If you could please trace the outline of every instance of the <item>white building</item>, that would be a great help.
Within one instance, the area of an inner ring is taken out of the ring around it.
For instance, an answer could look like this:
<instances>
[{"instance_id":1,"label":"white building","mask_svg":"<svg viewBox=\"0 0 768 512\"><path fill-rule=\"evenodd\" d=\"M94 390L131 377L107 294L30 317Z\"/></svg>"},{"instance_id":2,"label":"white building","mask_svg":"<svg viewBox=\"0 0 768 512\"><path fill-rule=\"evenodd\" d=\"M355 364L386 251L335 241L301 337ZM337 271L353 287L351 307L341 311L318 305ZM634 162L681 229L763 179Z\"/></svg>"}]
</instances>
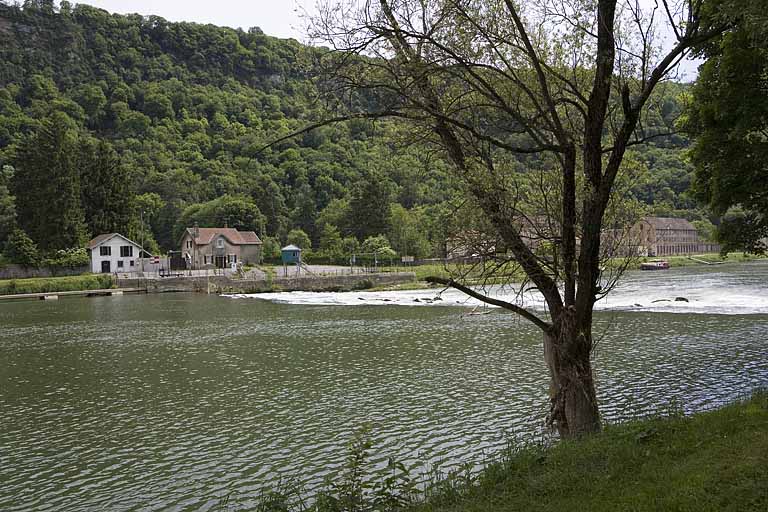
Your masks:
<instances>
[{"instance_id":1,"label":"white building","mask_svg":"<svg viewBox=\"0 0 768 512\"><path fill-rule=\"evenodd\" d=\"M90 260L91 272L96 273L131 272L139 270L139 259L142 255L143 249L137 244L119 233L101 234L92 240L86 245L90 255Z\"/></svg>"}]
</instances>

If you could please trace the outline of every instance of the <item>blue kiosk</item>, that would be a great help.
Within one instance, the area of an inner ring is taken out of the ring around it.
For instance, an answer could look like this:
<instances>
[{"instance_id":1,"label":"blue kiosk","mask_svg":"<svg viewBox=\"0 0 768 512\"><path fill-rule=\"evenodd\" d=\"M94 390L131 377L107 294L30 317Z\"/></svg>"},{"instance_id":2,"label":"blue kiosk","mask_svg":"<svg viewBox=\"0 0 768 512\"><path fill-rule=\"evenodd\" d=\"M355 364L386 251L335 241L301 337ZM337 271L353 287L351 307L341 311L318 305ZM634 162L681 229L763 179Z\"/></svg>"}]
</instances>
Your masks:
<instances>
[{"instance_id":1,"label":"blue kiosk","mask_svg":"<svg viewBox=\"0 0 768 512\"><path fill-rule=\"evenodd\" d=\"M288 265L295 265L295 275L298 276L301 274L301 268L302 264L301 257L301 248L294 245L289 245L281 249L281 256L283 267L283 276L289 276Z\"/></svg>"},{"instance_id":2,"label":"blue kiosk","mask_svg":"<svg viewBox=\"0 0 768 512\"><path fill-rule=\"evenodd\" d=\"M301 264L301 248L294 245L289 245L282 248L281 253L282 261L283 265L294 264Z\"/></svg>"}]
</instances>

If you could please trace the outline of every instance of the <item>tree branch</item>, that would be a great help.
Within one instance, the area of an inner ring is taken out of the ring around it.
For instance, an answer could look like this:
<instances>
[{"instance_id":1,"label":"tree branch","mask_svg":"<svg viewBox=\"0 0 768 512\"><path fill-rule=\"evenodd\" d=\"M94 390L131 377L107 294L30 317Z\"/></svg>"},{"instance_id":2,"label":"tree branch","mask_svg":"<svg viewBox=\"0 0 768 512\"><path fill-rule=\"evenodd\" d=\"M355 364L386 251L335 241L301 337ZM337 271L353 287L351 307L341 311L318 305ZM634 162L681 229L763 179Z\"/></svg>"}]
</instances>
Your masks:
<instances>
[{"instance_id":1,"label":"tree branch","mask_svg":"<svg viewBox=\"0 0 768 512\"><path fill-rule=\"evenodd\" d=\"M503 300L493 298L478 292L453 280L434 276L430 276L425 279L428 283L441 284L456 289L466 294L483 302L503 308L518 314L531 322L544 331L549 332L553 326L529 311L521 307Z\"/></svg>"},{"instance_id":2,"label":"tree branch","mask_svg":"<svg viewBox=\"0 0 768 512\"><path fill-rule=\"evenodd\" d=\"M548 108L553 126L553 131L556 135L560 144L566 147L570 141L568 135L563 128L562 124L550 91L547 79L541 64L543 61L538 55L531 42L525 27L520 17L516 7L511 0L504 1L522 40L529 58L538 78L539 86Z\"/></svg>"},{"instance_id":3,"label":"tree branch","mask_svg":"<svg viewBox=\"0 0 768 512\"><path fill-rule=\"evenodd\" d=\"M393 110L386 110L386 111L370 113L358 113L345 115L327 119L308 125L303 128L288 134L272 141L256 150L255 153L258 154L271 147L282 142L324 126L354 119L378 119L388 117L399 117L404 118L409 117L399 111Z\"/></svg>"}]
</instances>

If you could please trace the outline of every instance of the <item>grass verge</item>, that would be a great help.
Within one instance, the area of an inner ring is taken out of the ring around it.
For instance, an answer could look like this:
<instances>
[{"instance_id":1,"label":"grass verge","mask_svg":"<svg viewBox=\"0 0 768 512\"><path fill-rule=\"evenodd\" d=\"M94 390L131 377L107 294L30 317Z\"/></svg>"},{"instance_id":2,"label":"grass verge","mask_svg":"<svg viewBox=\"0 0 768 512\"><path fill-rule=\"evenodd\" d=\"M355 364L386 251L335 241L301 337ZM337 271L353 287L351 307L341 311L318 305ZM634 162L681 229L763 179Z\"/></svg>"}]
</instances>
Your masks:
<instances>
[{"instance_id":1,"label":"grass verge","mask_svg":"<svg viewBox=\"0 0 768 512\"><path fill-rule=\"evenodd\" d=\"M367 431L360 432L350 441L348 461L337 476L330 477L312 504L307 502L300 489L288 484L264 493L252 509L261 512L468 512L555 511L571 510L597 512L644 511L766 511L768 505L768 391L754 393L750 399L715 410L686 417L680 414L607 426L602 433L580 440L562 441L552 446L535 445L521 448L511 448L477 474L467 467L446 475L429 473L425 478L415 478L400 464L391 460L385 474L376 481L365 480L372 443ZM221 510L237 509L237 498L227 496Z\"/></svg>"},{"instance_id":2,"label":"grass verge","mask_svg":"<svg viewBox=\"0 0 768 512\"><path fill-rule=\"evenodd\" d=\"M452 511L458 512L545 511L575 510L596 511L768 511L768 392L759 392L749 400L693 416L646 420L607 427L602 434L580 441L562 442L551 448L528 448L507 454L500 461L486 468L476 480L469 485L431 496L426 501L407 510L413 512Z\"/></svg>"},{"instance_id":3,"label":"grass verge","mask_svg":"<svg viewBox=\"0 0 768 512\"><path fill-rule=\"evenodd\" d=\"M711 254L694 255L692 257L700 261L696 261L687 256L679 256L669 257L668 260L673 267L679 267L703 265L701 261L718 264L721 263L741 263L765 259L765 256L754 255L739 253L728 253L724 258L717 254Z\"/></svg>"},{"instance_id":4,"label":"grass verge","mask_svg":"<svg viewBox=\"0 0 768 512\"><path fill-rule=\"evenodd\" d=\"M671 268L705 266L707 262L712 264L729 263L742 263L766 259L766 256L761 256L738 253L730 253L724 258L718 254L710 253L711 254L691 255L696 261L689 256L649 257L637 258L630 266L629 270L638 270L640 263L656 259L663 259L669 262ZM430 288L438 287L425 282L426 278L432 276L447 278L454 277L459 267L452 264L430 264L407 267L394 267L399 271L410 271L416 274L416 282L405 285L385 286L377 287L375 291L394 290L406 290ZM485 284L504 283L517 280L521 280L526 276L520 271L514 274L500 278L489 278L481 281ZM608 267L617 267L625 262L622 258L616 258L607 262ZM467 281L470 285L480 281L473 281L471 273Z\"/></svg>"},{"instance_id":5,"label":"grass verge","mask_svg":"<svg viewBox=\"0 0 768 512\"><path fill-rule=\"evenodd\" d=\"M635 258L630 266L630 270L637 270L640 263L656 260L664 260L669 262L671 268L698 266L705 266L706 264L741 263L764 259L767 257L740 253L730 253L724 257L714 253L702 254L674 256L646 257ZM609 267L617 267L624 263L626 259L620 258L615 258L610 260L605 264Z\"/></svg>"},{"instance_id":6,"label":"grass verge","mask_svg":"<svg viewBox=\"0 0 768 512\"><path fill-rule=\"evenodd\" d=\"M112 276L107 274L85 274L87 275L38 278L0 280L0 295L22 294L29 293L39 293L101 289L113 288L114 282Z\"/></svg>"}]
</instances>

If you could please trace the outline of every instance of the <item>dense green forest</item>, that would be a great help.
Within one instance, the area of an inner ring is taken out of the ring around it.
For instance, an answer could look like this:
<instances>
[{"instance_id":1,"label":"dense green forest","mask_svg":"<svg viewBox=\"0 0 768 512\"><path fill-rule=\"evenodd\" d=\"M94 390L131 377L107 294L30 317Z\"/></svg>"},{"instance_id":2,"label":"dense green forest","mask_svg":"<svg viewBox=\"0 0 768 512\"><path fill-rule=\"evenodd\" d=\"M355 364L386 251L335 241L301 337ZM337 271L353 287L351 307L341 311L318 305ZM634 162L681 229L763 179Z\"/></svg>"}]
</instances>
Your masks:
<instances>
[{"instance_id":1,"label":"dense green forest","mask_svg":"<svg viewBox=\"0 0 768 512\"><path fill-rule=\"evenodd\" d=\"M316 258L339 259L367 239L383 234L394 252L422 257L439 256L463 199L440 155L419 146L395 120L356 120L325 126L264 149L267 144L324 117L325 110L316 79L315 63L322 50L265 35L257 27L247 31L190 23L171 23L156 16L116 15L85 5L39 0L0 4L0 246L17 261L35 262L35 258L83 245L91 235L118 230L156 251L176 248L181 231L189 225L223 225L256 231L264 240L268 256L287 240L311 245ZM642 171L634 173L630 191L651 213L680 216L708 223L688 194L693 168L684 160L687 138L675 135L657 138L635 149L629 161ZM669 83L660 95L654 123L661 128L673 127L687 86ZM383 243L380 237L367 245Z\"/></svg>"}]
</instances>

